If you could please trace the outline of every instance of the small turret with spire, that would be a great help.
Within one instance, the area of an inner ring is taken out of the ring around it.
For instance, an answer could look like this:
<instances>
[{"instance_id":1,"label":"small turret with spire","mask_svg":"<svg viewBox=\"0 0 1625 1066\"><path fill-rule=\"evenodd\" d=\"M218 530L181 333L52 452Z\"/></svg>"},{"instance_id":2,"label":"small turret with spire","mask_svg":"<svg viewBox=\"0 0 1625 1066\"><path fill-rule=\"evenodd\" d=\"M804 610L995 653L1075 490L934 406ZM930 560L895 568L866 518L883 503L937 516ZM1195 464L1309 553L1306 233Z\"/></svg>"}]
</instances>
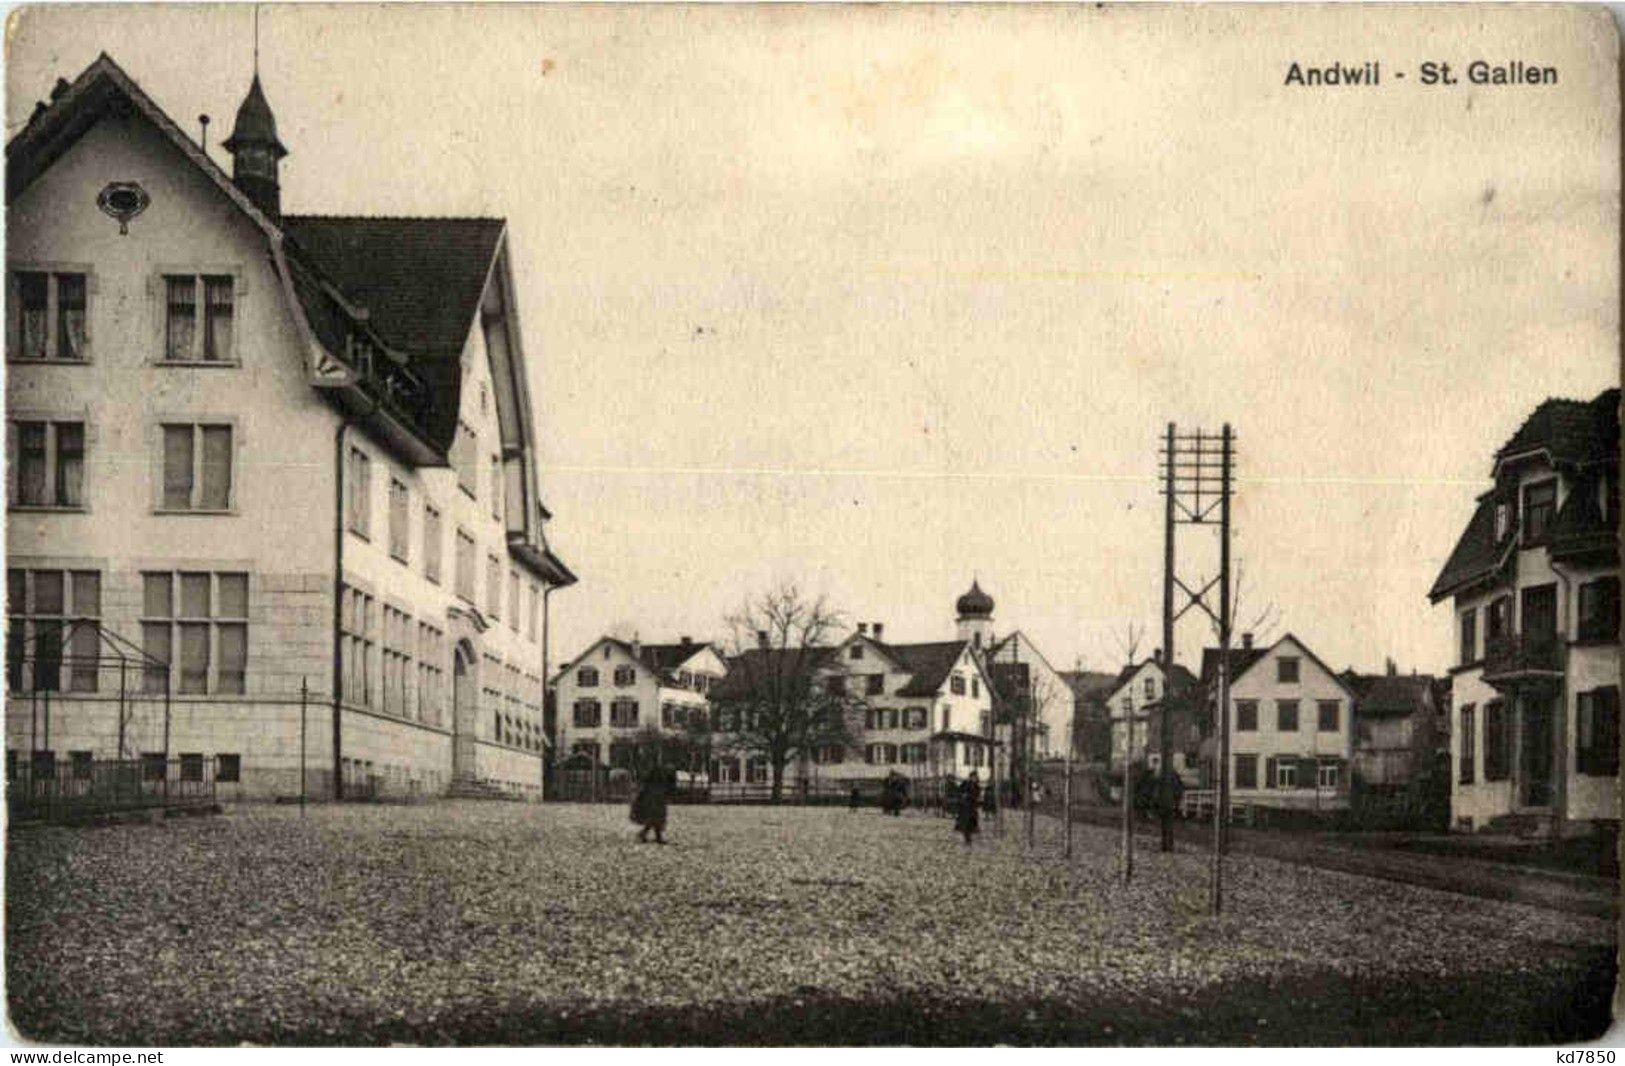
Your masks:
<instances>
[{"instance_id":1,"label":"small turret with spire","mask_svg":"<svg viewBox=\"0 0 1625 1066\"><path fill-rule=\"evenodd\" d=\"M254 70L251 86L237 112L232 132L222 146L233 156L233 181L259 209L274 219L280 219L279 161L289 153L278 138L275 119L262 88L258 72L258 22L256 9Z\"/></svg>"}]
</instances>

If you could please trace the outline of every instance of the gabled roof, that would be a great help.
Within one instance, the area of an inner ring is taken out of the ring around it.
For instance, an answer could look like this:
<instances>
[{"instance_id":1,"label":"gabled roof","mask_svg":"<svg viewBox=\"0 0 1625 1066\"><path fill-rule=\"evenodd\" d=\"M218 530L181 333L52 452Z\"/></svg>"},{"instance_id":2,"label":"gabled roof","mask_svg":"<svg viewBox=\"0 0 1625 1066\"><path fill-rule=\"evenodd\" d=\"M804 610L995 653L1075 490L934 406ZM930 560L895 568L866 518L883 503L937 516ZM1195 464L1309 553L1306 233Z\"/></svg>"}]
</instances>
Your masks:
<instances>
[{"instance_id":1,"label":"gabled roof","mask_svg":"<svg viewBox=\"0 0 1625 1066\"><path fill-rule=\"evenodd\" d=\"M942 689L950 672L959 660L968 644L964 639L954 641L884 646L912 675L908 684L898 691L898 695L913 697L933 697Z\"/></svg>"},{"instance_id":2,"label":"gabled roof","mask_svg":"<svg viewBox=\"0 0 1625 1066\"><path fill-rule=\"evenodd\" d=\"M1295 645L1351 697L1358 695L1344 676L1332 670L1306 643L1289 631L1267 648L1231 649L1229 663L1229 681L1232 686L1243 677L1261 660L1285 643L1290 642ZM1220 662L1220 648L1205 648L1203 659L1202 687L1211 692L1217 684L1218 666Z\"/></svg>"},{"instance_id":3,"label":"gabled roof","mask_svg":"<svg viewBox=\"0 0 1625 1066\"><path fill-rule=\"evenodd\" d=\"M798 648L751 648L725 659L729 673L709 691L714 701L742 700L750 695L753 687L760 679L776 675L786 678L809 675L828 662L837 649L827 646L810 646Z\"/></svg>"},{"instance_id":4,"label":"gabled roof","mask_svg":"<svg viewBox=\"0 0 1625 1066\"><path fill-rule=\"evenodd\" d=\"M1168 667L1157 657L1153 656L1141 661L1128 664L1117 674L1113 683L1106 693L1107 698L1111 696L1128 683L1145 667L1149 665L1159 669L1163 675L1169 688L1181 691L1197 684L1197 678L1185 667L1177 662Z\"/></svg>"},{"instance_id":5,"label":"gabled roof","mask_svg":"<svg viewBox=\"0 0 1625 1066\"><path fill-rule=\"evenodd\" d=\"M1558 398L1550 398L1540 404L1519 429L1496 454L1497 464L1512 458L1533 453L1544 453L1554 466L1576 466L1617 457L1619 436L1619 408L1620 391L1617 387L1606 390L1590 401Z\"/></svg>"},{"instance_id":6,"label":"gabled roof","mask_svg":"<svg viewBox=\"0 0 1625 1066\"><path fill-rule=\"evenodd\" d=\"M712 647L709 643L688 641L668 644L644 644L640 646L638 658L647 666L668 676L695 656Z\"/></svg>"}]
</instances>

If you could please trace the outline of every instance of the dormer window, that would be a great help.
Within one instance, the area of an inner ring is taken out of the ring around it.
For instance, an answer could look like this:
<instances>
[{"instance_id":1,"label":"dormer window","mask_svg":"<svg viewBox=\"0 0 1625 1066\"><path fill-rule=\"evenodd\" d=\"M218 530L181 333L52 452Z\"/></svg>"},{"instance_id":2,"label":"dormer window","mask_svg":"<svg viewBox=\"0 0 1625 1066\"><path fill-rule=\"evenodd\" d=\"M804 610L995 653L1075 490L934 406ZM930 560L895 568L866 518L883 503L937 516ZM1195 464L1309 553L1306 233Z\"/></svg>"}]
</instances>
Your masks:
<instances>
[{"instance_id":1,"label":"dormer window","mask_svg":"<svg viewBox=\"0 0 1625 1066\"><path fill-rule=\"evenodd\" d=\"M1510 533L1511 525L1511 504L1505 501L1500 501L1495 504L1494 520L1495 540L1497 544L1503 542Z\"/></svg>"},{"instance_id":2,"label":"dormer window","mask_svg":"<svg viewBox=\"0 0 1625 1066\"><path fill-rule=\"evenodd\" d=\"M1527 485L1523 488L1523 546L1528 547L1543 544L1547 541L1556 508L1557 484L1555 478Z\"/></svg>"}]
</instances>

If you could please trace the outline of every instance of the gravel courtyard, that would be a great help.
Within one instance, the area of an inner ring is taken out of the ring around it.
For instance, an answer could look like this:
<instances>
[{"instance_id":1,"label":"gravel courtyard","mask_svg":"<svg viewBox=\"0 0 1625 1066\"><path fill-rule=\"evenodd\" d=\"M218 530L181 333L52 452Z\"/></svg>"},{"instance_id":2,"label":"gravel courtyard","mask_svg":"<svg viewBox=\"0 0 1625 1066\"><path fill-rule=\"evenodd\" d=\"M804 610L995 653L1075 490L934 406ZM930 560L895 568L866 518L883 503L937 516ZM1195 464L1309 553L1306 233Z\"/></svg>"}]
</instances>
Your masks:
<instances>
[{"instance_id":1,"label":"gravel courtyard","mask_svg":"<svg viewBox=\"0 0 1625 1066\"><path fill-rule=\"evenodd\" d=\"M1069 865L1047 820L1031 852L1014 824L966 849L939 817L807 808L674 807L670 846L638 845L622 808L461 802L401 807L238 807L219 817L100 829L24 828L11 834L7 854L6 971L12 1023L32 1040L74 1044L522 1044L555 1043L1129 1044L1557 1043L1595 1037L1606 1025L1614 970L1612 929L1606 921L1240 856L1230 859L1226 915L1206 916L1206 858L1193 852L1158 855L1141 839L1133 886L1118 884L1115 833L1079 825Z\"/></svg>"}]
</instances>

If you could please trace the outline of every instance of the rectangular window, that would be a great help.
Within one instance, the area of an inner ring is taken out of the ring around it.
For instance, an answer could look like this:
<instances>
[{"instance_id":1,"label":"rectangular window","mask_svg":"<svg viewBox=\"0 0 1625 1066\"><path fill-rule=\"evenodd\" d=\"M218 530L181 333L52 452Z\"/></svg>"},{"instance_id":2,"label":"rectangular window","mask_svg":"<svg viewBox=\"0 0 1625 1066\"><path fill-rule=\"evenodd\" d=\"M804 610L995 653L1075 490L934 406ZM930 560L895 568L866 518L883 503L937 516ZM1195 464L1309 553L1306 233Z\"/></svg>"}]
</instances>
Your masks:
<instances>
[{"instance_id":1,"label":"rectangular window","mask_svg":"<svg viewBox=\"0 0 1625 1066\"><path fill-rule=\"evenodd\" d=\"M85 431L83 422L51 421L14 421L8 423L8 452L13 468L8 479L9 501L14 506L82 509L85 505L84 488Z\"/></svg>"},{"instance_id":2,"label":"rectangular window","mask_svg":"<svg viewBox=\"0 0 1625 1066\"><path fill-rule=\"evenodd\" d=\"M487 609L492 619L500 619L503 593L502 574L502 563L496 555L489 555L487 560L486 583Z\"/></svg>"},{"instance_id":3,"label":"rectangular window","mask_svg":"<svg viewBox=\"0 0 1625 1066\"><path fill-rule=\"evenodd\" d=\"M1288 757L1276 757L1275 762L1275 787L1279 789L1294 789L1298 787L1297 763L1295 759Z\"/></svg>"},{"instance_id":4,"label":"rectangular window","mask_svg":"<svg viewBox=\"0 0 1625 1066\"><path fill-rule=\"evenodd\" d=\"M966 686L964 677L958 674L953 674L950 679L950 690L952 694L959 695L965 694L966 690Z\"/></svg>"},{"instance_id":5,"label":"rectangular window","mask_svg":"<svg viewBox=\"0 0 1625 1066\"><path fill-rule=\"evenodd\" d=\"M450 457L457 474L458 488L472 498L476 496L477 490L476 455L478 446L477 437L471 427L459 421Z\"/></svg>"},{"instance_id":6,"label":"rectangular window","mask_svg":"<svg viewBox=\"0 0 1625 1066\"><path fill-rule=\"evenodd\" d=\"M166 317L164 362L228 364L234 363L234 279L227 275L164 275Z\"/></svg>"},{"instance_id":7,"label":"rectangular window","mask_svg":"<svg viewBox=\"0 0 1625 1066\"><path fill-rule=\"evenodd\" d=\"M175 678L175 691L182 694L245 694L248 650L248 579L245 572L143 572L143 604L141 624L144 650L151 659L172 664L167 674ZM153 661L145 672L147 692L163 692L167 673Z\"/></svg>"},{"instance_id":8,"label":"rectangular window","mask_svg":"<svg viewBox=\"0 0 1625 1066\"><path fill-rule=\"evenodd\" d=\"M1253 732L1257 730L1258 712L1258 704L1256 700L1239 700L1235 702L1236 718L1235 731L1240 732Z\"/></svg>"},{"instance_id":9,"label":"rectangular window","mask_svg":"<svg viewBox=\"0 0 1625 1066\"><path fill-rule=\"evenodd\" d=\"M1334 759L1324 759L1319 761L1316 770L1316 789L1335 790L1339 784L1340 774L1339 763Z\"/></svg>"},{"instance_id":10,"label":"rectangular window","mask_svg":"<svg viewBox=\"0 0 1625 1066\"><path fill-rule=\"evenodd\" d=\"M233 429L229 424L163 424L163 491L161 509L171 511L227 511L233 502Z\"/></svg>"},{"instance_id":11,"label":"rectangular window","mask_svg":"<svg viewBox=\"0 0 1625 1066\"><path fill-rule=\"evenodd\" d=\"M88 780L94 776L94 757L92 751L69 751L70 775L75 780Z\"/></svg>"},{"instance_id":12,"label":"rectangular window","mask_svg":"<svg viewBox=\"0 0 1625 1066\"><path fill-rule=\"evenodd\" d=\"M167 776L168 759L164 752L143 752L141 756L144 780L151 782L164 781Z\"/></svg>"},{"instance_id":13,"label":"rectangular window","mask_svg":"<svg viewBox=\"0 0 1625 1066\"><path fill-rule=\"evenodd\" d=\"M410 492L407 485L395 477L391 477L389 489L389 532L390 552L392 557L402 562L407 562L409 557L409 534Z\"/></svg>"},{"instance_id":14,"label":"rectangular window","mask_svg":"<svg viewBox=\"0 0 1625 1066\"><path fill-rule=\"evenodd\" d=\"M385 713L408 717L414 716L410 698L410 682L413 674L412 643L413 619L404 612L386 604L382 608L383 623L381 661L381 704Z\"/></svg>"},{"instance_id":15,"label":"rectangular window","mask_svg":"<svg viewBox=\"0 0 1625 1066\"><path fill-rule=\"evenodd\" d=\"M1299 727L1299 700L1277 700L1277 707L1278 717L1277 728L1279 732L1296 732Z\"/></svg>"},{"instance_id":16,"label":"rectangular window","mask_svg":"<svg viewBox=\"0 0 1625 1066\"><path fill-rule=\"evenodd\" d=\"M521 583L518 572L510 568L508 578L508 606L510 627L516 633L521 631L520 596Z\"/></svg>"},{"instance_id":17,"label":"rectangular window","mask_svg":"<svg viewBox=\"0 0 1625 1066\"><path fill-rule=\"evenodd\" d=\"M87 277L84 273L21 271L11 273L8 330L8 357L16 361L84 362L88 359Z\"/></svg>"},{"instance_id":18,"label":"rectangular window","mask_svg":"<svg viewBox=\"0 0 1625 1066\"><path fill-rule=\"evenodd\" d=\"M629 728L638 726L639 706L635 700L618 699L611 702L611 727Z\"/></svg>"},{"instance_id":19,"label":"rectangular window","mask_svg":"<svg viewBox=\"0 0 1625 1066\"><path fill-rule=\"evenodd\" d=\"M1511 631L1512 621L1512 597L1504 596L1491 602L1486 609L1486 621L1485 644L1487 653L1491 644L1509 635Z\"/></svg>"},{"instance_id":20,"label":"rectangular window","mask_svg":"<svg viewBox=\"0 0 1625 1066\"><path fill-rule=\"evenodd\" d=\"M573 725L578 728L597 728L601 722L601 706L598 700L584 699L576 701L573 708Z\"/></svg>"},{"instance_id":21,"label":"rectangular window","mask_svg":"<svg viewBox=\"0 0 1625 1066\"><path fill-rule=\"evenodd\" d=\"M101 578L99 571L83 571L8 569L7 573L8 627L8 687L13 691L24 691L26 686L44 692L66 691L97 692L102 651L100 638Z\"/></svg>"},{"instance_id":22,"label":"rectangular window","mask_svg":"<svg viewBox=\"0 0 1625 1066\"><path fill-rule=\"evenodd\" d=\"M1577 694L1576 702L1577 716L1577 769L1579 773L1592 776L1617 776L1619 768L1619 691L1617 686L1608 686Z\"/></svg>"},{"instance_id":23,"label":"rectangular window","mask_svg":"<svg viewBox=\"0 0 1625 1066\"><path fill-rule=\"evenodd\" d=\"M1461 665L1467 665L1477 661L1477 624L1478 612L1476 608L1469 608L1460 614L1460 654L1459 661Z\"/></svg>"},{"instance_id":24,"label":"rectangular window","mask_svg":"<svg viewBox=\"0 0 1625 1066\"><path fill-rule=\"evenodd\" d=\"M1258 757L1254 754L1239 755L1235 757L1234 787L1240 789L1256 789L1258 785L1257 773L1258 769Z\"/></svg>"},{"instance_id":25,"label":"rectangular window","mask_svg":"<svg viewBox=\"0 0 1625 1066\"><path fill-rule=\"evenodd\" d=\"M1527 547L1545 543L1549 535L1552 519L1555 513L1557 488L1557 481L1554 479L1527 485L1523 489L1523 544Z\"/></svg>"},{"instance_id":26,"label":"rectangular window","mask_svg":"<svg viewBox=\"0 0 1625 1066\"><path fill-rule=\"evenodd\" d=\"M1616 576L1580 584L1578 591L1578 639L1586 641L1612 641L1618 639L1620 619L1620 581Z\"/></svg>"},{"instance_id":27,"label":"rectangular window","mask_svg":"<svg viewBox=\"0 0 1625 1066\"><path fill-rule=\"evenodd\" d=\"M423 552L425 579L437 584L440 582L443 549L440 512L432 505L425 503L424 515Z\"/></svg>"},{"instance_id":28,"label":"rectangular window","mask_svg":"<svg viewBox=\"0 0 1625 1066\"><path fill-rule=\"evenodd\" d=\"M222 753L217 756L216 781L220 783L238 783L241 779L241 755L236 753Z\"/></svg>"},{"instance_id":29,"label":"rectangular window","mask_svg":"<svg viewBox=\"0 0 1625 1066\"><path fill-rule=\"evenodd\" d=\"M1506 703L1500 699L1484 704L1484 781L1498 781L1508 779L1510 772L1511 750L1510 746L1511 734L1509 727Z\"/></svg>"},{"instance_id":30,"label":"rectangular window","mask_svg":"<svg viewBox=\"0 0 1625 1066\"><path fill-rule=\"evenodd\" d=\"M1278 683L1298 683L1300 662L1297 657L1283 657L1277 658L1278 674Z\"/></svg>"},{"instance_id":31,"label":"rectangular window","mask_svg":"<svg viewBox=\"0 0 1625 1066\"><path fill-rule=\"evenodd\" d=\"M358 447L350 450L349 469L347 473L348 528L355 533L370 540L372 503L370 481L370 457Z\"/></svg>"},{"instance_id":32,"label":"rectangular window","mask_svg":"<svg viewBox=\"0 0 1625 1066\"><path fill-rule=\"evenodd\" d=\"M878 673L866 676L866 693L870 695L879 695L884 693L884 674Z\"/></svg>"},{"instance_id":33,"label":"rectangular window","mask_svg":"<svg viewBox=\"0 0 1625 1066\"><path fill-rule=\"evenodd\" d=\"M1475 779L1475 750L1476 746L1475 727L1475 705L1468 704L1463 706L1460 713L1460 727L1458 747L1458 779L1460 784L1473 784Z\"/></svg>"},{"instance_id":34,"label":"rectangular window","mask_svg":"<svg viewBox=\"0 0 1625 1066\"><path fill-rule=\"evenodd\" d=\"M454 560L455 572L454 578L456 595L466 602L473 604L475 600L475 543L472 537L462 529L457 529L456 534L456 548Z\"/></svg>"},{"instance_id":35,"label":"rectangular window","mask_svg":"<svg viewBox=\"0 0 1625 1066\"><path fill-rule=\"evenodd\" d=\"M532 581L529 586L528 636L534 643L537 639L539 634L538 625L542 596L541 589Z\"/></svg>"},{"instance_id":36,"label":"rectangular window","mask_svg":"<svg viewBox=\"0 0 1625 1066\"><path fill-rule=\"evenodd\" d=\"M442 725L443 643L443 632L429 624L420 622L418 626L417 677L417 719L426 723L437 726Z\"/></svg>"},{"instance_id":37,"label":"rectangular window","mask_svg":"<svg viewBox=\"0 0 1625 1066\"><path fill-rule=\"evenodd\" d=\"M204 762L202 753L181 753L179 757L180 765L180 780L184 782L201 782L204 778Z\"/></svg>"},{"instance_id":38,"label":"rectangular window","mask_svg":"<svg viewBox=\"0 0 1625 1066\"><path fill-rule=\"evenodd\" d=\"M1332 700L1325 700L1317 702L1317 712L1318 718L1317 727L1320 732L1337 732L1340 728L1340 705L1338 701Z\"/></svg>"},{"instance_id":39,"label":"rectangular window","mask_svg":"<svg viewBox=\"0 0 1625 1066\"><path fill-rule=\"evenodd\" d=\"M490 492L491 514L494 519L501 521L503 517L502 504L502 465L499 456L493 455L490 459Z\"/></svg>"}]
</instances>

